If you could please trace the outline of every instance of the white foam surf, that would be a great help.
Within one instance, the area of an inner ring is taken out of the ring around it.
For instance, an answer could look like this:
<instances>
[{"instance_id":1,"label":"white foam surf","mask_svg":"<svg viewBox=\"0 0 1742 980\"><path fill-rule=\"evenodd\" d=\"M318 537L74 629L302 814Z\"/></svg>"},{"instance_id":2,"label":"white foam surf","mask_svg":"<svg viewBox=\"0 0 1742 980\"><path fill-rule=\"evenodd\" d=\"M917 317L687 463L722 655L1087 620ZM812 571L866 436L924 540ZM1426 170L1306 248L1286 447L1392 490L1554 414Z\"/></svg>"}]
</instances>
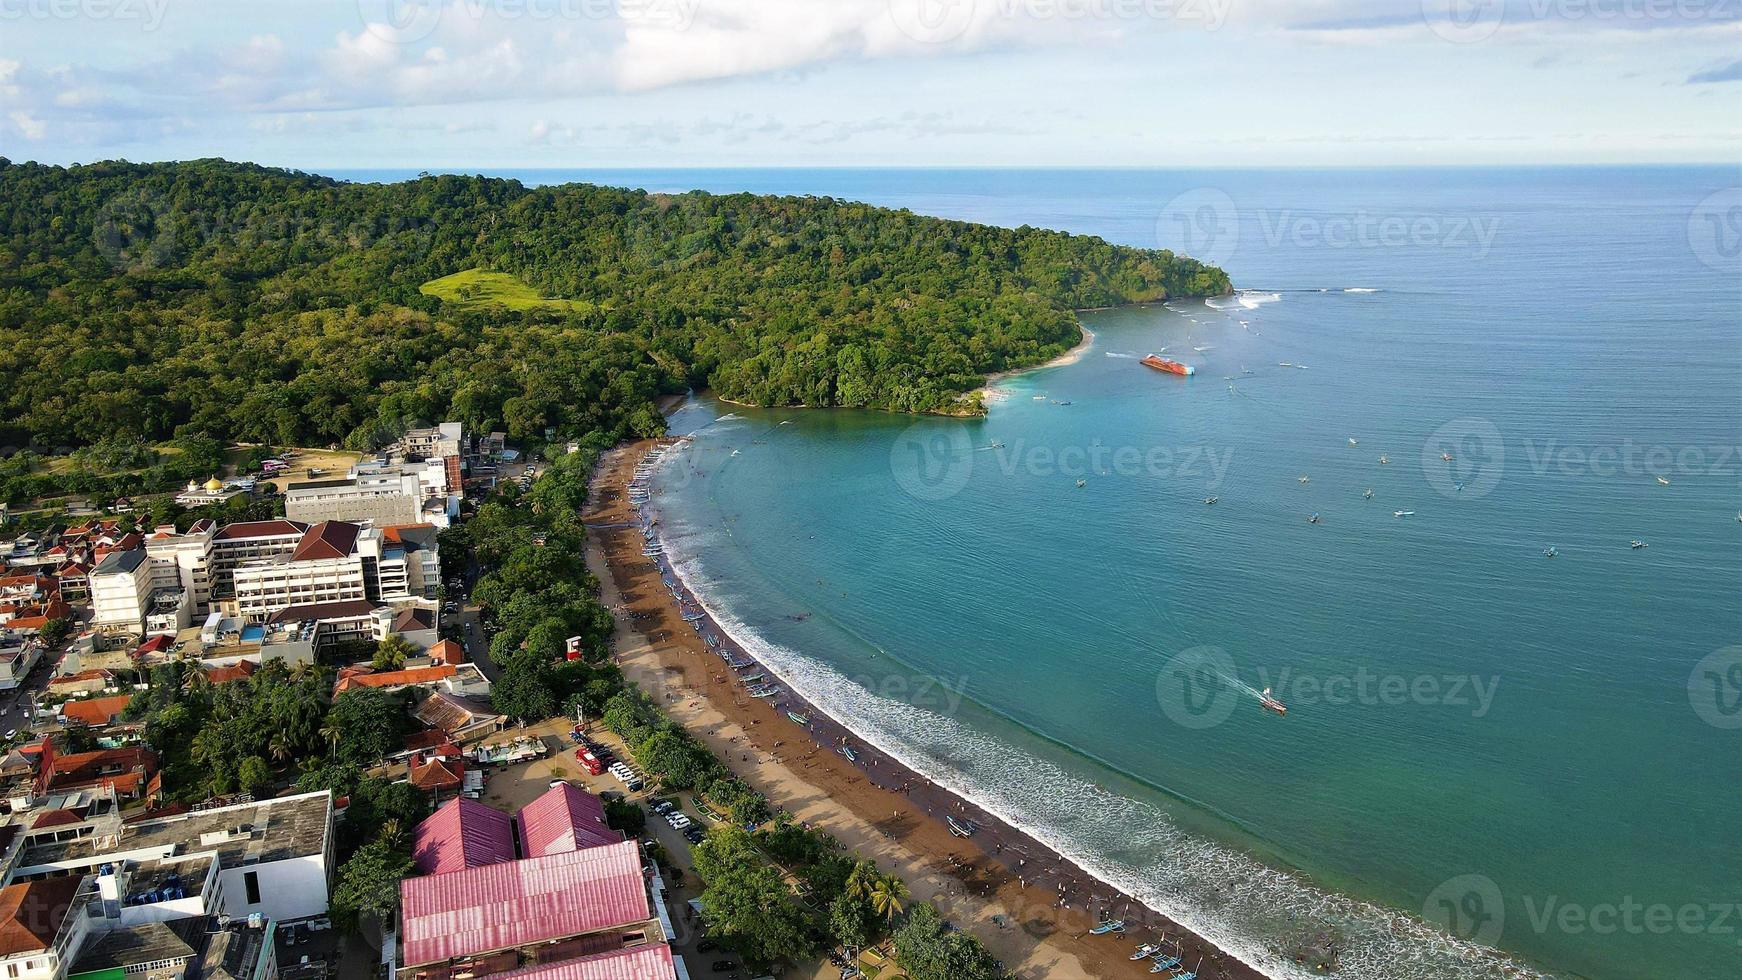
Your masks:
<instances>
[{"instance_id":1,"label":"white foam surf","mask_svg":"<svg viewBox=\"0 0 1742 980\"><path fill-rule=\"evenodd\" d=\"M1249 290L1242 290L1237 297L1240 306L1249 310L1256 309L1261 306L1281 301L1281 295L1276 292L1265 292Z\"/></svg>"},{"instance_id":2,"label":"white foam surf","mask_svg":"<svg viewBox=\"0 0 1742 980\"><path fill-rule=\"evenodd\" d=\"M1175 921L1269 977L1285 980L1318 976L1283 955L1291 941L1328 932L1338 936L1341 955L1336 976L1352 980L1548 980L1542 975L1480 946L1448 936L1415 917L1321 889L1226 846L1184 832L1158 806L1124 797L948 716L873 693L832 666L767 639L738 616L730 603L705 586L712 580L701 556L705 532L680 532L664 541L673 572L724 632L792 690L865 741L921 775L969 800L1066 857L1100 880ZM1147 856L1142 863L1113 856L1135 853Z\"/></svg>"},{"instance_id":3,"label":"white foam surf","mask_svg":"<svg viewBox=\"0 0 1742 980\"><path fill-rule=\"evenodd\" d=\"M1344 293L1352 293L1356 294L1371 293L1376 293L1382 291L1378 288L1360 287L1348 287L1343 290Z\"/></svg>"}]
</instances>

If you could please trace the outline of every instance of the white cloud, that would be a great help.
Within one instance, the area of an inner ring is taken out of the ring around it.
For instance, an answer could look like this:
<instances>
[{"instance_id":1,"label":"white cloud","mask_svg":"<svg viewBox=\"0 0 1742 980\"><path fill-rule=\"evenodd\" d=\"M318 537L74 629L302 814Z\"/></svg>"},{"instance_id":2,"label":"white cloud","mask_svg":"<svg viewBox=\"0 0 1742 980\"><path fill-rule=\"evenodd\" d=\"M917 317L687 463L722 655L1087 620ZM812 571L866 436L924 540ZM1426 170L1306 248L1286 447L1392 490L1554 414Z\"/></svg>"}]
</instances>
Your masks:
<instances>
[{"instance_id":1,"label":"white cloud","mask_svg":"<svg viewBox=\"0 0 1742 980\"><path fill-rule=\"evenodd\" d=\"M23 110L14 110L8 114L11 121L25 139L33 141L40 141L46 134L46 126L42 121Z\"/></svg>"}]
</instances>

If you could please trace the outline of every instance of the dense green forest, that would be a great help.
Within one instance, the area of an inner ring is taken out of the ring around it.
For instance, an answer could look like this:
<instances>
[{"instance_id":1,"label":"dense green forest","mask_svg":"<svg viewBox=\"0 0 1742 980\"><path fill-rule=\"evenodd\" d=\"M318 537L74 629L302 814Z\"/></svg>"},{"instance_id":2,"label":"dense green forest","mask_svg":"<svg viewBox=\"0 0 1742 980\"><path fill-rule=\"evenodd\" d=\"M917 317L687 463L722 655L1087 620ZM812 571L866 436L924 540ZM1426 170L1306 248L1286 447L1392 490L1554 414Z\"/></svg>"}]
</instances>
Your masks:
<instances>
[{"instance_id":1,"label":"dense green forest","mask_svg":"<svg viewBox=\"0 0 1742 980\"><path fill-rule=\"evenodd\" d=\"M701 384L732 400L767 405L859 406L906 411L961 411L986 373L1041 362L1077 338L1073 309L1227 292L1227 275L1190 259L1052 231L987 227L823 198L659 194L575 184L531 189L511 180L437 175L394 185L351 184L306 174L212 160L172 164L103 163L66 169L0 160L0 371L8 380L0 410L0 444L49 448L197 436L296 445L340 443L367 449L416 421L450 419L536 441L550 428L563 434L650 435L662 427L653 398ZM425 282L474 268L512 275L544 296L577 302L509 306L453 301L419 292Z\"/></svg>"}]
</instances>

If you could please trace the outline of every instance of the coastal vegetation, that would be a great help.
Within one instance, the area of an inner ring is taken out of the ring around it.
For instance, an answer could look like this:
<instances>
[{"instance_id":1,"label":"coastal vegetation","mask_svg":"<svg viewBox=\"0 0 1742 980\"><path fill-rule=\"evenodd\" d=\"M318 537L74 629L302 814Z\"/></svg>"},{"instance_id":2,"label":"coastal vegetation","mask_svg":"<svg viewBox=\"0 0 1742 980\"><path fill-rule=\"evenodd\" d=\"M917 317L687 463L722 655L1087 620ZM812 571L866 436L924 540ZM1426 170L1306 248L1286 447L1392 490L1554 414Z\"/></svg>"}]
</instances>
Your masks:
<instances>
[{"instance_id":1,"label":"coastal vegetation","mask_svg":"<svg viewBox=\"0 0 1742 980\"><path fill-rule=\"evenodd\" d=\"M182 438L374 448L417 420L449 419L535 443L553 435L648 436L663 430L656 397L702 384L737 402L956 412L988 373L1042 362L1076 342L1075 309L1228 291L1227 275L1188 258L1045 230L992 228L825 198L650 193L577 184L531 188L511 180L436 175L398 184L349 184L317 176L215 160L168 164L105 163L64 168L0 161L0 368L10 381L0 400L0 446L43 450ZM529 303L503 277L569 304Z\"/></svg>"}]
</instances>

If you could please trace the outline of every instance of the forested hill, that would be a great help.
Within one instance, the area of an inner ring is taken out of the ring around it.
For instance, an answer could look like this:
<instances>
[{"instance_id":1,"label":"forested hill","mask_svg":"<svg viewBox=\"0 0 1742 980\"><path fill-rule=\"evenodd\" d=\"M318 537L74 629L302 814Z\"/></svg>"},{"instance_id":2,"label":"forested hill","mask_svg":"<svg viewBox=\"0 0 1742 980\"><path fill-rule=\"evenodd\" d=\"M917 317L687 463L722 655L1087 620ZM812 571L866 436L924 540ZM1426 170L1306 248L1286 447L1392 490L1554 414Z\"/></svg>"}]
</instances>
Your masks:
<instances>
[{"instance_id":1,"label":"forested hill","mask_svg":"<svg viewBox=\"0 0 1742 980\"><path fill-rule=\"evenodd\" d=\"M906 411L953 411L987 373L1041 362L1076 342L1074 309L1228 292L1227 275L1188 258L1051 231L986 227L824 198L654 194L577 184L532 189L510 180L440 175L392 185L359 184L223 161L49 167L0 162L0 441L55 446L197 434L280 444L345 443L363 449L417 420L455 419L522 438L598 431L610 437L659 431L654 396L702 384L733 400L765 405L861 406ZM476 268L515 276L542 296L574 301L511 307L421 293L425 282Z\"/></svg>"}]
</instances>

